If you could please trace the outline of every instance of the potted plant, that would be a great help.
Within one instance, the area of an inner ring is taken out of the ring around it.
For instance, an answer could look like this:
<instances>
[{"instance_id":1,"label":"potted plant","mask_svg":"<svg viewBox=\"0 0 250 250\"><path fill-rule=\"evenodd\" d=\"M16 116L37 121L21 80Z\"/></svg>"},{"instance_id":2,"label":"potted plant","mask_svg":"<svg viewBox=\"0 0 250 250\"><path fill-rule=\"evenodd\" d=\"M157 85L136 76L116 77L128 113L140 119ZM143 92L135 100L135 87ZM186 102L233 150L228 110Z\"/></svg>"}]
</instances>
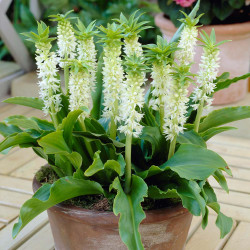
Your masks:
<instances>
[{"instance_id":1,"label":"potted plant","mask_svg":"<svg viewBox=\"0 0 250 250\"><path fill-rule=\"evenodd\" d=\"M199 13L205 13L200 19L200 24L205 26L198 28L204 30L209 33L213 29L215 29L218 40L233 40L229 43L226 43L221 46L221 59L223 62L220 69L220 73L226 72L230 72L231 76L235 76L248 73L249 71L250 63L249 59L250 49L250 27L249 14L250 6L247 6L247 1L243 0L239 1L229 0L231 1L219 0L201 0L201 4ZM192 9L196 1L197 0L171 0L167 1L163 0L158 0L159 6L164 13L156 14L155 21L156 25L160 28L162 32L167 39L171 38L179 25L178 20L181 14L180 10L188 14ZM225 104L235 102L245 97L248 90L248 80L242 80L236 85L232 85L227 89L221 91L215 94L214 104ZM200 60L203 48L197 47L195 61L198 62ZM192 72L198 72L197 64L192 67Z\"/></svg>"},{"instance_id":2,"label":"potted plant","mask_svg":"<svg viewBox=\"0 0 250 250\"><path fill-rule=\"evenodd\" d=\"M54 52L50 50L54 38L49 38L49 28L42 22L38 24L38 32L25 34L29 40L35 42L40 91L40 98L17 97L9 98L5 102L23 105L42 110L51 116L51 122L33 117L11 116L0 124L0 130L5 139L0 145L0 151L6 151L15 146L31 147L36 154L48 161L48 166L43 167L36 175L33 182L34 196L21 206L19 221L13 227L14 238L31 220L43 211L47 210L55 242L56 249L126 249L125 245L130 249L183 249L193 214L202 217L202 228L207 227L209 207L217 213L216 225L220 228L222 238L231 230L233 220L221 212L213 189L207 180L211 175L228 192L227 184L223 173L232 174L226 163L217 153L207 149L206 141L216 134L235 128L221 125L234 121L250 117L250 107L246 106L220 109L202 117L202 110L210 104L214 93L247 76L226 80L225 74L217 78L219 50L218 46L224 42L217 43L214 30L210 35L204 32L202 36L204 49L204 55L197 78L197 87L189 99L187 95L187 89L194 76L190 71L196 39L198 33L196 25L199 19L195 17L199 4L186 18L182 20L183 24L173 38L173 42L168 42L159 36L156 44L150 44L142 47L138 40L140 31L147 28L146 23L140 21L135 12L127 19L122 13L120 18L105 27L101 26L96 31L94 22L85 27L79 19L75 31L70 22L69 14L52 16L53 20L58 22L57 29L57 40L58 50ZM98 36L103 46L103 53L97 61L93 36ZM145 82L145 74L150 70L153 82L145 97L142 86ZM65 93L61 87L61 81L58 74L59 67L64 71ZM188 37L194 43L190 44L185 41Z\"/></svg>"}]
</instances>

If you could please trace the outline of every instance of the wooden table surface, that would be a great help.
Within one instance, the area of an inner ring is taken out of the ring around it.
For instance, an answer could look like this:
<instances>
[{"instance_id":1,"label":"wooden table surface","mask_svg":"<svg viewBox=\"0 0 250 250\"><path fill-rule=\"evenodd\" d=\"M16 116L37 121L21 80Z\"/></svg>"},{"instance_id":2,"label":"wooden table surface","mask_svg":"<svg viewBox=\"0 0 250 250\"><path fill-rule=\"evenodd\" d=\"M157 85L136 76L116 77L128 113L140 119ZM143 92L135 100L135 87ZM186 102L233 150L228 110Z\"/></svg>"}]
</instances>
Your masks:
<instances>
[{"instance_id":1,"label":"wooden table surface","mask_svg":"<svg viewBox=\"0 0 250 250\"><path fill-rule=\"evenodd\" d=\"M218 199L221 204L222 212L234 219L234 225L230 234L223 239L219 239L219 231L215 224L215 215L211 212L209 216L209 223L206 230L202 230L200 217L194 217L191 226L185 250L215 250L219 249L230 250L250 250L250 140L248 139L219 135L209 141L208 147L222 155L232 169L234 178L227 176L230 194L226 194L212 178L210 182L215 189ZM55 248L46 212L34 219L18 236L14 241L11 237L12 226L16 222L21 205L32 195L31 181L35 173L46 161L36 157L31 149L23 149L15 148L6 155L0 155L0 250L14 249L37 250L47 250ZM42 112L19 106L11 105L8 104L0 106L0 121L8 116L16 114L23 114L29 116L34 116L43 117Z\"/></svg>"}]
</instances>

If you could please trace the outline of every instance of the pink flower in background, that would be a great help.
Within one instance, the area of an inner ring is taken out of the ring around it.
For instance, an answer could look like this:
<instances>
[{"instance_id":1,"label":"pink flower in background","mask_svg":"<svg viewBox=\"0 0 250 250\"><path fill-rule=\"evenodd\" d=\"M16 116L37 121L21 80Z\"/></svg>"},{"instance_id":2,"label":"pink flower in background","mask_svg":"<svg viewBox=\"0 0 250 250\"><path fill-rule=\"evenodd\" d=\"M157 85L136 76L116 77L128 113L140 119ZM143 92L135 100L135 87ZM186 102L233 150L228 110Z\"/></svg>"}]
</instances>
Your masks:
<instances>
[{"instance_id":1,"label":"pink flower in background","mask_svg":"<svg viewBox=\"0 0 250 250\"><path fill-rule=\"evenodd\" d=\"M177 3L176 4L183 6L181 7L190 7L192 4L193 3L197 0L173 0Z\"/></svg>"}]
</instances>

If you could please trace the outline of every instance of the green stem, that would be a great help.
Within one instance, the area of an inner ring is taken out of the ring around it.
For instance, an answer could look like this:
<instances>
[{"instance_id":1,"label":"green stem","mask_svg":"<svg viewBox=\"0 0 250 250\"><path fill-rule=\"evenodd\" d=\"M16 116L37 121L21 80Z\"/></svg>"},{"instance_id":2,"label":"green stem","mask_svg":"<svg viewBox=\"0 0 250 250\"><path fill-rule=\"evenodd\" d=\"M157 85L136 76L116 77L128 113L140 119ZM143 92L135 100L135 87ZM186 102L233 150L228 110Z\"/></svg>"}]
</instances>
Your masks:
<instances>
[{"instance_id":1,"label":"green stem","mask_svg":"<svg viewBox=\"0 0 250 250\"><path fill-rule=\"evenodd\" d=\"M160 108L160 127L162 134L163 132L164 118L164 106L161 105Z\"/></svg>"},{"instance_id":2,"label":"green stem","mask_svg":"<svg viewBox=\"0 0 250 250\"><path fill-rule=\"evenodd\" d=\"M53 123L55 128L57 128L59 124L58 118L56 113L55 110L54 103L52 103L50 109L51 112L50 112ZM53 92L51 88L49 91L49 95L52 96L53 94Z\"/></svg>"},{"instance_id":3,"label":"green stem","mask_svg":"<svg viewBox=\"0 0 250 250\"><path fill-rule=\"evenodd\" d=\"M69 67L65 66L67 67L64 67L64 74L65 88L65 92L67 96L69 92Z\"/></svg>"},{"instance_id":4,"label":"green stem","mask_svg":"<svg viewBox=\"0 0 250 250\"><path fill-rule=\"evenodd\" d=\"M111 118L110 127L110 138L114 140L116 140L116 137L117 127L113 117Z\"/></svg>"},{"instance_id":5,"label":"green stem","mask_svg":"<svg viewBox=\"0 0 250 250\"><path fill-rule=\"evenodd\" d=\"M125 171L125 193L129 193L130 192L131 182L131 157L132 139L132 135L127 135L126 137L125 154L125 160L126 164Z\"/></svg>"},{"instance_id":6,"label":"green stem","mask_svg":"<svg viewBox=\"0 0 250 250\"><path fill-rule=\"evenodd\" d=\"M171 140L170 147L168 156L168 160L169 159L174 155L175 151L176 142L177 138L177 134L172 141Z\"/></svg>"},{"instance_id":7,"label":"green stem","mask_svg":"<svg viewBox=\"0 0 250 250\"><path fill-rule=\"evenodd\" d=\"M87 141L85 137L84 140L84 141L88 152L92 160L94 153L90 144L91 143ZM84 120L81 116L79 119L81 127L84 133L85 131L86 133L86 127L84 121Z\"/></svg>"},{"instance_id":8,"label":"green stem","mask_svg":"<svg viewBox=\"0 0 250 250\"><path fill-rule=\"evenodd\" d=\"M196 118L194 124L194 131L198 133L199 131L199 127L202 114L203 110L204 103L204 99L200 104L198 108Z\"/></svg>"}]
</instances>

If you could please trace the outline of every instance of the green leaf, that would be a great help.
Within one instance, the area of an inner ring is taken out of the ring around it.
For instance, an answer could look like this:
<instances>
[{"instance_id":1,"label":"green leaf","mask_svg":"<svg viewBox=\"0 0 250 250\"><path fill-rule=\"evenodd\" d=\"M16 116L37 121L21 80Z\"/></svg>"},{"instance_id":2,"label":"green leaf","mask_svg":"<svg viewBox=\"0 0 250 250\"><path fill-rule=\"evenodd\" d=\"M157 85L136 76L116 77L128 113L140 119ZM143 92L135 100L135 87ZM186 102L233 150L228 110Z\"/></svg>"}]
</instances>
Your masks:
<instances>
[{"instance_id":1,"label":"green leaf","mask_svg":"<svg viewBox=\"0 0 250 250\"><path fill-rule=\"evenodd\" d=\"M99 183L87 180L77 179L70 177L65 177L58 180L52 184L46 184L39 188L32 198L25 202L21 208L20 213L19 221L14 225L12 233L13 237L15 238L22 228L38 215L49 208L66 200L83 195L101 194L105 193Z\"/></svg>"},{"instance_id":2,"label":"green leaf","mask_svg":"<svg viewBox=\"0 0 250 250\"><path fill-rule=\"evenodd\" d=\"M219 213L216 220L216 225L220 230L220 238L224 238L231 230L233 225L233 221L232 218L228 217L222 213L220 211Z\"/></svg>"},{"instance_id":3,"label":"green leaf","mask_svg":"<svg viewBox=\"0 0 250 250\"><path fill-rule=\"evenodd\" d=\"M214 92L218 92L218 91L229 87L231 84L236 83L241 80L242 80L246 79L250 77L250 73L246 73L248 74L245 74L241 76L230 79L218 79L217 77L218 81L216 84L216 86ZM230 76L228 75L227 75L228 77Z\"/></svg>"},{"instance_id":4,"label":"green leaf","mask_svg":"<svg viewBox=\"0 0 250 250\"><path fill-rule=\"evenodd\" d=\"M236 9L240 9L245 3L245 0L229 0L229 3L232 7Z\"/></svg>"},{"instance_id":5,"label":"green leaf","mask_svg":"<svg viewBox=\"0 0 250 250\"><path fill-rule=\"evenodd\" d=\"M198 216L202 213L202 216L205 216L206 212L206 203L204 199L201 195L201 189L199 185L194 181L189 181L182 179L180 182L180 187L178 187L177 192L180 197L182 201L183 207L187 208L193 215Z\"/></svg>"},{"instance_id":6,"label":"green leaf","mask_svg":"<svg viewBox=\"0 0 250 250\"><path fill-rule=\"evenodd\" d=\"M71 153L71 151L64 139L63 135L63 131L57 131L49 134L40 139L38 142L39 145L44 148L44 152L47 154L57 154L66 152Z\"/></svg>"},{"instance_id":7,"label":"green leaf","mask_svg":"<svg viewBox=\"0 0 250 250\"><path fill-rule=\"evenodd\" d=\"M44 104L42 100L38 98L28 97L12 97L2 101L5 103L7 103L16 104L33 108L40 110L42 110L44 106Z\"/></svg>"},{"instance_id":8,"label":"green leaf","mask_svg":"<svg viewBox=\"0 0 250 250\"><path fill-rule=\"evenodd\" d=\"M145 214L141 206L141 203L147 195L147 185L140 177L133 175L132 178L131 191L128 195L124 192L122 187L118 178L116 178L111 186L111 189L117 189L117 194L114 201L113 210L114 213L117 217L120 213L119 224L119 232L122 240L126 245L130 249L135 249L140 250L144 249L141 241L141 237L139 231L139 225L144 218L145 218Z\"/></svg>"},{"instance_id":9,"label":"green leaf","mask_svg":"<svg viewBox=\"0 0 250 250\"><path fill-rule=\"evenodd\" d=\"M72 133L76 122L79 116L81 115L82 111L83 110L77 110L69 112L66 118L64 118L58 129L63 130L63 136L65 140L70 146L71 147L73 142L72 141Z\"/></svg>"},{"instance_id":10,"label":"green leaf","mask_svg":"<svg viewBox=\"0 0 250 250\"><path fill-rule=\"evenodd\" d=\"M19 145L30 143L34 143L38 140L35 138L30 134L26 132L20 132L22 133L14 134L13 134L9 136L3 141L0 144L0 152L10 147L21 146Z\"/></svg>"},{"instance_id":11,"label":"green leaf","mask_svg":"<svg viewBox=\"0 0 250 250\"><path fill-rule=\"evenodd\" d=\"M164 169L163 171L160 167L153 165L148 169L143 171L136 171L136 174L142 178L143 179L145 179L160 173L164 171Z\"/></svg>"},{"instance_id":12,"label":"green leaf","mask_svg":"<svg viewBox=\"0 0 250 250\"><path fill-rule=\"evenodd\" d=\"M229 193L229 191L226 179L221 170L216 170L213 175L213 176L215 179L226 192Z\"/></svg>"},{"instance_id":13,"label":"green leaf","mask_svg":"<svg viewBox=\"0 0 250 250\"><path fill-rule=\"evenodd\" d=\"M200 132L200 136L204 139L202 140L207 141L214 136L220 133L231 130L237 129L238 128L227 126L223 126L225 127L213 127L201 133Z\"/></svg>"},{"instance_id":14,"label":"green leaf","mask_svg":"<svg viewBox=\"0 0 250 250\"><path fill-rule=\"evenodd\" d=\"M243 119L250 118L250 106L239 106L237 107L228 107L217 110L215 110L210 113L204 118L202 118L202 122L200 124L199 128L199 132L203 132L213 127L221 126L222 125L235 121Z\"/></svg>"},{"instance_id":15,"label":"green leaf","mask_svg":"<svg viewBox=\"0 0 250 250\"><path fill-rule=\"evenodd\" d=\"M97 78L95 91L92 92L93 107L91 111L91 116L98 120L99 119L100 119L102 111L102 100L103 98L102 93L103 83L102 76L103 58L103 53L102 53L99 58L98 61L98 65L97 69L96 78Z\"/></svg>"},{"instance_id":16,"label":"green leaf","mask_svg":"<svg viewBox=\"0 0 250 250\"><path fill-rule=\"evenodd\" d=\"M176 189L169 189L166 191L164 191L160 189L156 186L149 186L148 191L148 197L154 199L160 199L175 198L179 198L179 196Z\"/></svg>"},{"instance_id":17,"label":"green leaf","mask_svg":"<svg viewBox=\"0 0 250 250\"><path fill-rule=\"evenodd\" d=\"M186 132L179 134L177 138L177 142L181 144L193 144L201 146L206 148L207 147L205 142L201 136L199 136L199 134L192 130L188 131L184 131Z\"/></svg>"},{"instance_id":18,"label":"green leaf","mask_svg":"<svg viewBox=\"0 0 250 250\"><path fill-rule=\"evenodd\" d=\"M231 7L227 1L215 1L213 4L213 12L218 19L222 21L224 20L231 15L234 9Z\"/></svg>"},{"instance_id":19,"label":"green leaf","mask_svg":"<svg viewBox=\"0 0 250 250\"><path fill-rule=\"evenodd\" d=\"M95 153L93 158L93 162L89 167L84 173L85 176L89 177L104 169L104 166L102 161L100 157L100 153L102 152L98 151L96 152Z\"/></svg>"},{"instance_id":20,"label":"green leaf","mask_svg":"<svg viewBox=\"0 0 250 250\"><path fill-rule=\"evenodd\" d=\"M10 117L9 117L5 120L9 123L8 124L14 125L20 127L24 129L32 129L40 131L40 127L38 125L34 120L27 118L23 116L12 116Z\"/></svg>"},{"instance_id":21,"label":"green leaf","mask_svg":"<svg viewBox=\"0 0 250 250\"><path fill-rule=\"evenodd\" d=\"M15 133L18 133L23 132L21 129L16 126L12 125L8 125L2 122L0 122L0 134L1 134L5 137L9 136Z\"/></svg>"},{"instance_id":22,"label":"green leaf","mask_svg":"<svg viewBox=\"0 0 250 250\"><path fill-rule=\"evenodd\" d=\"M174 156L170 158L167 162L163 164L160 168L164 170L169 168L173 171L177 173L180 177L189 180L203 180L207 178L211 175L218 169L224 170L224 171L228 172L227 163L216 153L203 147L197 145L191 144L182 144L174 155Z\"/></svg>"}]
</instances>

